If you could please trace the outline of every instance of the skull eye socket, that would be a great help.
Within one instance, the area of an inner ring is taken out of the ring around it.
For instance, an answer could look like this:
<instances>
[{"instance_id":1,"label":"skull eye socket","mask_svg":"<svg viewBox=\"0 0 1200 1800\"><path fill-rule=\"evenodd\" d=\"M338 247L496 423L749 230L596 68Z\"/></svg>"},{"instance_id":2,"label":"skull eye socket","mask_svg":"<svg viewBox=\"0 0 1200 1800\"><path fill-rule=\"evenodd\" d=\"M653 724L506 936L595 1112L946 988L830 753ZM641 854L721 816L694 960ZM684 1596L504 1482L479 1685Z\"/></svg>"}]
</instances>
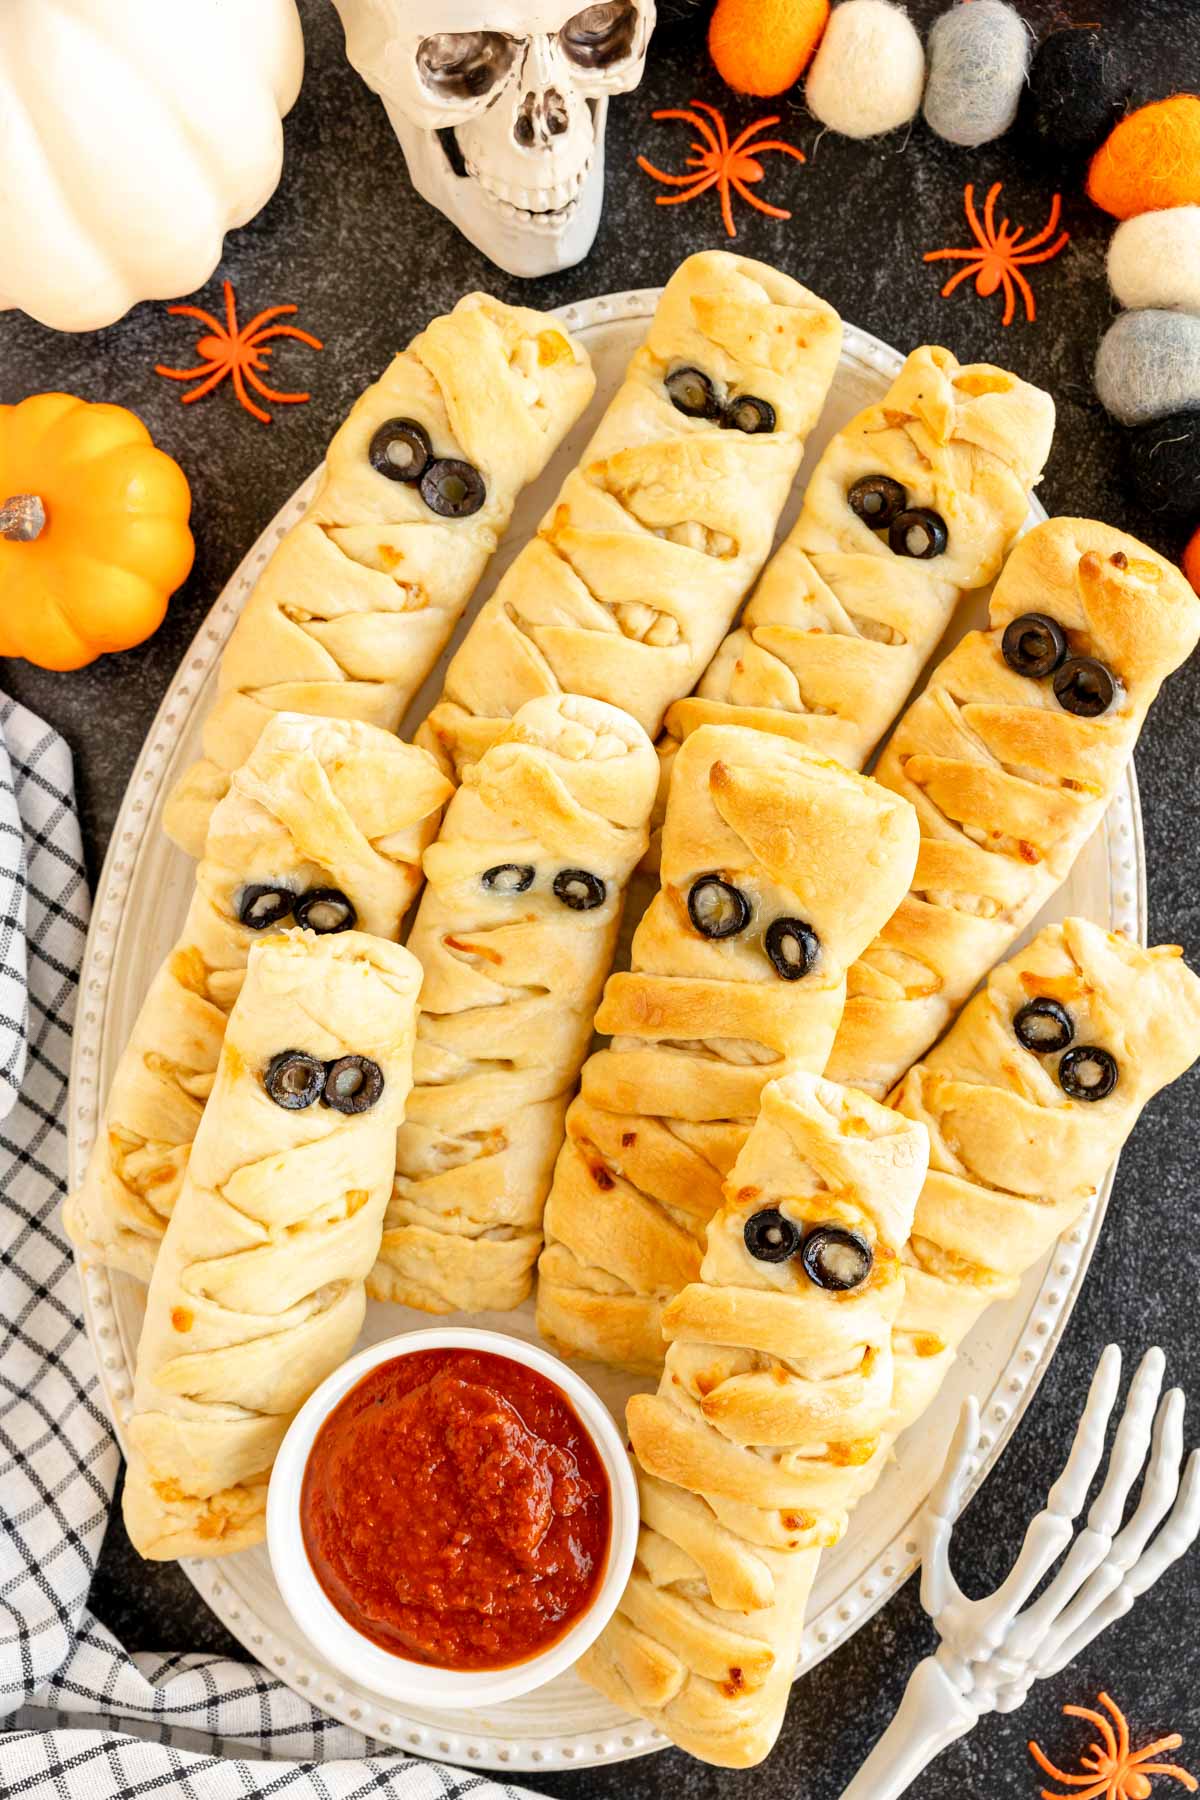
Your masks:
<instances>
[{"instance_id":1,"label":"skull eye socket","mask_svg":"<svg viewBox=\"0 0 1200 1800\"><path fill-rule=\"evenodd\" d=\"M560 42L572 61L584 68L603 69L626 58L632 51L638 18L637 7L629 0L604 0L604 2L587 6L574 15L560 31Z\"/></svg>"},{"instance_id":2,"label":"skull eye socket","mask_svg":"<svg viewBox=\"0 0 1200 1800\"><path fill-rule=\"evenodd\" d=\"M493 30L457 33L437 33L423 39L418 47L416 59L419 76L426 87L438 97L448 100L469 100L485 94L507 74L514 60L515 44L504 34Z\"/></svg>"}]
</instances>

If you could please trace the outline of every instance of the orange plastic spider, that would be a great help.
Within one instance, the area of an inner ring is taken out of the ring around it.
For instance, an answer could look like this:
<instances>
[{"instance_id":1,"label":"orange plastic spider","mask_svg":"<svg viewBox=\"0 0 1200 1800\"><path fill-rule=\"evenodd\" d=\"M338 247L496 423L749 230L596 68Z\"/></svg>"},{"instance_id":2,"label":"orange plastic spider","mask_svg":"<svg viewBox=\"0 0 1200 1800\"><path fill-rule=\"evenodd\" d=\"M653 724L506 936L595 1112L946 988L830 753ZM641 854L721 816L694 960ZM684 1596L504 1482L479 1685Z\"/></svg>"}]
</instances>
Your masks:
<instances>
[{"instance_id":1,"label":"orange plastic spider","mask_svg":"<svg viewBox=\"0 0 1200 1800\"><path fill-rule=\"evenodd\" d=\"M973 184L967 184L964 191L965 213L978 245L965 248L944 248L925 254L924 261L967 260L967 266L951 278L941 290L942 297L948 296L962 282L974 275L976 290L981 297L989 297L1002 287L1007 301L1001 323L1007 327L1014 318L1017 288L1023 296L1028 322L1036 320L1036 304L1029 284L1018 265L1044 262L1056 256L1069 241L1070 234L1064 231L1050 247L1041 248L1057 227L1061 211L1061 196L1054 194L1047 225L1032 238L1024 239L1024 227L1011 228L1008 218L1002 220L998 232L995 223L995 205L1003 184L995 183L987 193L982 224L975 209Z\"/></svg>"},{"instance_id":2,"label":"orange plastic spider","mask_svg":"<svg viewBox=\"0 0 1200 1800\"><path fill-rule=\"evenodd\" d=\"M263 347L270 338L286 337L299 340L318 351L324 349L321 340L294 326L269 323L299 310L291 303L264 310L239 330L237 322L235 292L229 279L224 282L226 321L224 327L212 313L190 305L173 305L167 309L170 314L192 318L211 329L197 340L196 352L206 360L193 369L175 369L155 364L155 373L180 382L200 378L199 386L181 397L185 406L209 394L228 376L242 406L259 421L270 424L272 416L252 400L246 390L246 383L265 399L275 403L304 403L312 397L309 393L289 393L275 390L262 381L256 371L265 371L272 352Z\"/></svg>"},{"instance_id":3,"label":"orange plastic spider","mask_svg":"<svg viewBox=\"0 0 1200 1800\"><path fill-rule=\"evenodd\" d=\"M1116 1721L1117 1733L1101 1714L1081 1707L1064 1706L1064 1714L1086 1720L1096 1726L1104 1742L1091 1744L1079 1757L1083 1773L1066 1773L1052 1764L1032 1740L1027 1747L1043 1771L1051 1777L1068 1785L1075 1791L1068 1797L1043 1788L1041 1800L1147 1800L1152 1791L1151 1775L1162 1774L1176 1779L1190 1792L1197 1792L1198 1780L1178 1765L1148 1760L1161 1752L1179 1748L1183 1739L1175 1732L1133 1753L1130 1748L1128 1723L1120 1709L1105 1692L1101 1692L1098 1699Z\"/></svg>"},{"instance_id":4,"label":"orange plastic spider","mask_svg":"<svg viewBox=\"0 0 1200 1800\"><path fill-rule=\"evenodd\" d=\"M763 180L764 170L758 157L765 152L776 151L803 163L807 160L800 149L779 139L752 141L761 132L779 123L779 116L764 117L746 128L731 143L723 116L717 108L694 99L692 109L664 109L651 114L655 121L677 119L694 126L701 136L690 145L695 154L686 160L693 173L677 175L662 171L642 155L637 158L638 166L658 181L687 190L655 199L658 205L674 205L690 201L714 186L718 189L724 226L731 239L737 235L732 216L731 189L760 212L783 221L792 217L790 212L772 205L752 194L747 185ZM709 114L713 122L711 126L699 113Z\"/></svg>"}]
</instances>

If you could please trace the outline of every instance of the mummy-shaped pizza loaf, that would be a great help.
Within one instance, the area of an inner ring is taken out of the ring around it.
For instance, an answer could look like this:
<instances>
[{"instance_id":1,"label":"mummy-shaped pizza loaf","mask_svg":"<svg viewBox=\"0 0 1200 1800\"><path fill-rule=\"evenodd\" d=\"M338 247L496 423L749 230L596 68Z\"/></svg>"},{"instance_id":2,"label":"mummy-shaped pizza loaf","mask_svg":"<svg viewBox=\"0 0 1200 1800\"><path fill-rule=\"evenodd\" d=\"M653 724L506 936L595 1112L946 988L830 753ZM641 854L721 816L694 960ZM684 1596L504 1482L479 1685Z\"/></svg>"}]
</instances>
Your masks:
<instances>
[{"instance_id":1,"label":"mummy-shaped pizza loaf","mask_svg":"<svg viewBox=\"0 0 1200 1800\"><path fill-rule=\"evenodd\" d=\"M905 1077L889 1104L929 1128L930 1168L905 1256L905 1297L896 1334L896 1398L891 1430L898 1431L923 1412L935 1395L960 1342L990 1302L1012 1294L1023 1276L1088 1206L1148 1101L1200 1057L1200 981L1171 945L1147 950L1081 918L1043 929L1030 944L993 972L984 991L971 1000L941 1043Z\"/></svg>"},{"instance_id":2,"label":"mummy-shaped pizza loaf","mask_svg":"<svg viewBox=\"0 0 1200 1800\"><path fill-rule=\"evenodd\" d=\"M915 804L923 837L913 889L850 973L848 1004L828 1072L832 1077L882 1095L941 1033L974 987L1061 883L1109 805L1160 683L1192 650L1200 633L1200 601L1179 571L1137 541L1101 523L1060 517L1034 529L1014 550L992 595L990 631L969 633L939 666L928 687L903 716L876 768L876 779Z\"/></svg>"},{"instance_id":3,"label":"mummy-shaped pizza loaf","mask_svg":"<svg viewBox=\"0 0 1200 1800\"><path fill-rule=\"evenodd\" d=\"M698 1274L706 1223L720 1202L721 1182L746 1138L767 1082L796 1070L822 1071L844 1002L846 968L897 903L914 865L918 833L912 809L870 781L766 734L732 726L707 726L690 736L676 759L664 828L661 886L633 936L631 971L610 977L595 1024L613 1040L585 1063L580 1097L571 1105L546 1215L546 1247L539 1266L538 1321L542 1334L564 1349L640 1371L657 1371L662 1361L661 1313L666 1300Z\"/></svg>"},{"instance_id":4,"label":"mummy-shaped pizza loaf","mask_svg":"<svg viewBox=\"0 0 1200 1800\"><path fill-rule=\"evenodd\" d=\"M703 722L738 722L781 733L818 753L860 769L900 709L964 593L993 581L1028 512L1028 497L1050 448L1055 412L1048 394L989 364L961 366L947 350L926 346L912 352L884 399L860 414L832 439L812 473L797 524L766 570L738 628L725 639L693 697L675 703L667 727L679 739Z\"/></svg>"},{"instance_id":5,"label":"mummy-shaped pizza loaf","mask_svg":"<svg viewBox=\"0 0 1200 1800\"><path fill-rule=\"evenodd\" d=\"M164 821L168 834L192 855L200 856L211 809L273 711L286 710L359 719L396 732L408 705L438 657L507 525L520 490L536 477L591 397L595 382L586 356L553 318L476 293L433 321L358 400L329 445L320 486L301 521L287 533L269 559L221 657L218 699L204 725L204 758L187 771L168 800Z\"/></svg>"},{"instance_id":6,"label":"mummy-shaped pizza loaf","mask_svg":"<svg viewBox=\"0 0 1200 1800\"><path fill-rule=\"evenodd\" d=\"M613 706L558 694L529 701L465 778L446 815L439 839L424 855L428 881L409 942L425 968L412 1093L398 1144L397 1178L371 1294L433 1311L512 1308L527 1295L541 1240L542 1213L569 1095L589 1044L597 999L612 956L627 882L645 847L658 770L651 741L633 719Z\"/></svg>"},{"instance_id":7,"label":"mummy-shaped pizza loaf","mask_svg":"<svg viewBox=\"0 0 1200 1800\"><path fill-rule=\"evenodd\" d=\"M891 1338L902 1295L901 1256L924 1175L928 1146L923 1128L855 1092L797 1073L764 1089L761 1112L726 1182L724 1203L710 1222L701 1275L669 1304L662 1323L671 1344L657 1394L634 1396L626 1415L641 1492L642 1526L634 1571L618 1612L579 1666L582 1674L613 1701L651 1720L674 1741L709 1762L744 1767L768 1753L782 1719L799 1648L805 1605L821 1548L841 1538L849 1510L875 1476L893 1395Z\"/></svg>"},{"instance_id":8,"label":"mummy-shaped pizza loaf","mask_svg":"<svg viewBox=\"0 0 1200 1800\"><path fill-rule=\"evenodd\" d=\"M267 1477L287 1424L310 1393L348 1354L362 1325L366 1276L375 1260L394 1167L395 1139L409 1089L420 967L402 947L356 931L325 937L290 931L255 944L229 1023L214 1084L150 1284L137 1359L123 1515L134 1547L151 1559L221 1554L254 1544L263 1537Z\"/></svg>"},{"instance_id":9,"label":"mummy-shaped pizza loaf","mask_svg":"<svg viewBox=\"0 0 1200 1800\"><path fill-rule=\"evenodd\" d=\"M689 257L666 285L647 337L577 467L568 477L537 535L525 546L475 620L448 670L443 696L418 735L461 775L526 699L562 690L621 704L653 737L670 702L689 692L719 643L769 550L774 528L834 374L842 341L840 320L832 308L784 274L747 259L714 250Z\"/></svg>"},{"instance_id":10,"label":"mummy-shaped pizza loaf","mask_svg":"<svg viewBox=\"0 0 1200 1800\"><path fill-rule=\"evenodd\" d=\"M271 715L251 755L214 811L194 895L178 942L154 978L116 1071L83 1182L65 1205L66 1228L84 1254L148 1281L214 1075L229 1013L241 985L250 948L270 927L301 924L319 933L339 933L358 923L365 930L393 940L421 882L420 854L434 835L450 786L426 753L371 725L290 714Z\"/></svg>"}]
</instances>

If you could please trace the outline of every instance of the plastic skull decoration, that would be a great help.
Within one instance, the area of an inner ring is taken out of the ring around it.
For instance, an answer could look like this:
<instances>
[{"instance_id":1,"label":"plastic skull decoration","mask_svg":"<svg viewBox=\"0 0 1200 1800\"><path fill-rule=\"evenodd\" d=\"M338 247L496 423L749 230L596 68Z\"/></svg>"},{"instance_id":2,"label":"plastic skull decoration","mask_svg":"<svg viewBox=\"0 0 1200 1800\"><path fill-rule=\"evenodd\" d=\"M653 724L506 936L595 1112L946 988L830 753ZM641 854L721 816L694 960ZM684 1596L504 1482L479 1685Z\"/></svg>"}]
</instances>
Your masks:
<instances>
[{"instance_id":1,"label":"plastic skull decoration","mask_svg":"<svg viewBox=\"0 0 1200 1800\"><path fill-rule=\"evenodd\" d=\"M653 0L444 0L335 0L344 24L348 58L385 105L417 190L502 269L527 278L570 266L586 255L596 235L603 195L603 160L607 97L638 85L655 16Z\"/></svg>"}]
</instances>

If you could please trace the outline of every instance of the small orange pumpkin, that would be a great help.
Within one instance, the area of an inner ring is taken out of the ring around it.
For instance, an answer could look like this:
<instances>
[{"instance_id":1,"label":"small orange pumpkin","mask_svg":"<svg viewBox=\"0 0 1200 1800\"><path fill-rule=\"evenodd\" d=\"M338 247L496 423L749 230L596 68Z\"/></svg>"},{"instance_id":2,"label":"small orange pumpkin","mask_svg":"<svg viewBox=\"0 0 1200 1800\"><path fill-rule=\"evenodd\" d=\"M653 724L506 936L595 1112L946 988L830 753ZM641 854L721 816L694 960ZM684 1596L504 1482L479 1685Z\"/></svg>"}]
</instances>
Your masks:
<instances>
[{"instance_id":1,"label":"small orange pumpkin","mask_svg":"<svg viewBox=\"0 0 1200 1800\"><path fill-rule=\"evenodd\" d=\"M124 650L148 638L162 621L170 594L183 582L191 567L195 550L188 526L191 498L187 479L172 458L154 446L147 429L135 415L113 404L91 404L64 393L45 393L0 408L0 656L18 656L49 670L75 670L103 653Z\"/></svg>"}]
</instances>

